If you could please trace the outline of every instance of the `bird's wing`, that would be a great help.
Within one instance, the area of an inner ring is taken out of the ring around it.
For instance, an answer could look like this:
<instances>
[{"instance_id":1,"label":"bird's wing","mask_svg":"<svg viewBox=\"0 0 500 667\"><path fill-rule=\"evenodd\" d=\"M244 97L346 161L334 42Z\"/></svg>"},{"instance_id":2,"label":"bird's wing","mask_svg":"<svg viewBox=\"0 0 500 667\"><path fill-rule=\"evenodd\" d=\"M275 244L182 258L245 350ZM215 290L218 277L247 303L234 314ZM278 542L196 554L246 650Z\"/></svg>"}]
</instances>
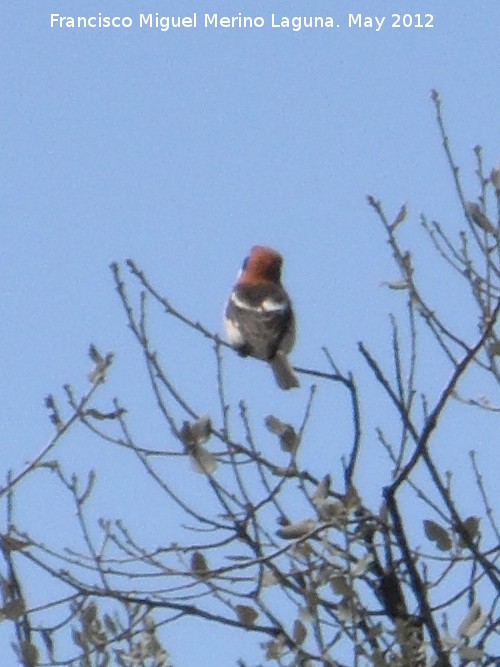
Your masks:
<instances>
[{"instance_id":1,"label":"bird's wing","mask_svg":"<svg viewBox=\"0 0 500 667\"><path fill-rule=\"evenodd\" d=\"M243 354L247 354L268 360L273 358L286 336L290 334L293 327L293 315L289 299L281 287L273 285L238 286L233 292L226 307L227 329L234 345ZM234 328L233 336L231 336L230 328Z\"/></svg>"}]
</instances>

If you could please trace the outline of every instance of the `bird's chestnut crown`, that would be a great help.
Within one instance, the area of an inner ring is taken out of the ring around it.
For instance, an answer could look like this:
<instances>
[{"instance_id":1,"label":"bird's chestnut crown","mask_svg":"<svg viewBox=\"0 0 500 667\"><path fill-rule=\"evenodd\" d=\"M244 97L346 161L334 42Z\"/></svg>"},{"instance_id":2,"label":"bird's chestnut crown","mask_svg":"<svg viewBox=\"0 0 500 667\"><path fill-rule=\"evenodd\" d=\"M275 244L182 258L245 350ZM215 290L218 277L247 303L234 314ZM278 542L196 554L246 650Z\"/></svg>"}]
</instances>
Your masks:
<instances>
[{"instance_id":1,"label":"bird's chestnut crown","mask_svg":"<svg viewBox=\"0 0 500 667\"><path fill-rule=\"evenodd\" d=\"M282 256L276 251L268 247L262 246L253 246L243 263L241 273L241 282L280 282L282 262Z\"/></svg>"}]
</instances>

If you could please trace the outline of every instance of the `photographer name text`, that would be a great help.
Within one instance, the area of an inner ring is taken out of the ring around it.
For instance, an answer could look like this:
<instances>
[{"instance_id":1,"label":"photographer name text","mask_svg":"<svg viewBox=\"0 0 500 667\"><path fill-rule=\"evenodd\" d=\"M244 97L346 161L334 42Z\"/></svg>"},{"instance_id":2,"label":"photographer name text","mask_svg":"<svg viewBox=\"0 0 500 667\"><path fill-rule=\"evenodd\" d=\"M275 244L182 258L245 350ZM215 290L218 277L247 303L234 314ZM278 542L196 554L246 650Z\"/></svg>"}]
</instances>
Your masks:
<instances>
[{"instance_id":1,"label":"photographer name text","mask_svg":"<svg viewBox=\"0 0 500 667\"><path fill-rule=\"evenodd\" d=\"M397 29L418 28L434 28L434 19L432 14L424 13L391 14L387 16L350 13L341 19L330 16L291 16L272 13L269 17L244 15L240 12L231 16L214 13L194 13L182 16L165 16L158 13L142 13L135 17L129 16L109 16L100 13L92 16L66 16L55 13L50 14L50 27L54 29L127 29L138 28L144 30L157 30L164 32L177 30L210 29L257 30L265 28L282 29L298 32L305 30L328 30L344 28L371 30L377 32L387 28Z\"/></svg>"}]
</instances>

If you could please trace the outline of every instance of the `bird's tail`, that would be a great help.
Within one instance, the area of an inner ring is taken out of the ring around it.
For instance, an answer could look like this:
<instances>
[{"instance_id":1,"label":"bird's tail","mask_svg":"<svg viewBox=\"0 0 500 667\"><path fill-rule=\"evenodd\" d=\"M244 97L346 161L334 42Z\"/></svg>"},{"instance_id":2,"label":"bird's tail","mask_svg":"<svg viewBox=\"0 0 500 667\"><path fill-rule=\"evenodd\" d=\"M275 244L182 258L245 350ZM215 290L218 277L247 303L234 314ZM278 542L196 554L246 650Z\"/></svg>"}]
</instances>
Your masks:
<instances>
[{"instance_id":1,"label":"bird's tail","mask_svg":"<svg viewBox=\"0 0 500 667\"><path fill-rule=\"evenodd\" d=\"M300 386L299 381L292 368L285 353L279 350L269 362L273 371L277 383L282 389L286 390Z\"/></svg>"}]
</instances>

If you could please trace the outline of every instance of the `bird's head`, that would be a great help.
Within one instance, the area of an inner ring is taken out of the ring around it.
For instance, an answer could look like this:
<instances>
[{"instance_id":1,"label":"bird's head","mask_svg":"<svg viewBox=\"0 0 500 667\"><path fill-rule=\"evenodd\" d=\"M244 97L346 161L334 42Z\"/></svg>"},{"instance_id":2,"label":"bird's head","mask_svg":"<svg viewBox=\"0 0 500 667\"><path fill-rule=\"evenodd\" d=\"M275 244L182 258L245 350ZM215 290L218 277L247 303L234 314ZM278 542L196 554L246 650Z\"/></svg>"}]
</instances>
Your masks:
<instances>
[{"instance_id":1,"label":"bird's head","mask_svg":"<svg viewBox=\"0 0 500 667\"><path fill-rule=\"evenodd\" d=\"M253 283L280 283L281 273L281 269L283 261L282 257L278 252L271 248L263 246L253 246L249 254L245 259L238 277L238 284Z\"/></svg>"}]
</instances>

